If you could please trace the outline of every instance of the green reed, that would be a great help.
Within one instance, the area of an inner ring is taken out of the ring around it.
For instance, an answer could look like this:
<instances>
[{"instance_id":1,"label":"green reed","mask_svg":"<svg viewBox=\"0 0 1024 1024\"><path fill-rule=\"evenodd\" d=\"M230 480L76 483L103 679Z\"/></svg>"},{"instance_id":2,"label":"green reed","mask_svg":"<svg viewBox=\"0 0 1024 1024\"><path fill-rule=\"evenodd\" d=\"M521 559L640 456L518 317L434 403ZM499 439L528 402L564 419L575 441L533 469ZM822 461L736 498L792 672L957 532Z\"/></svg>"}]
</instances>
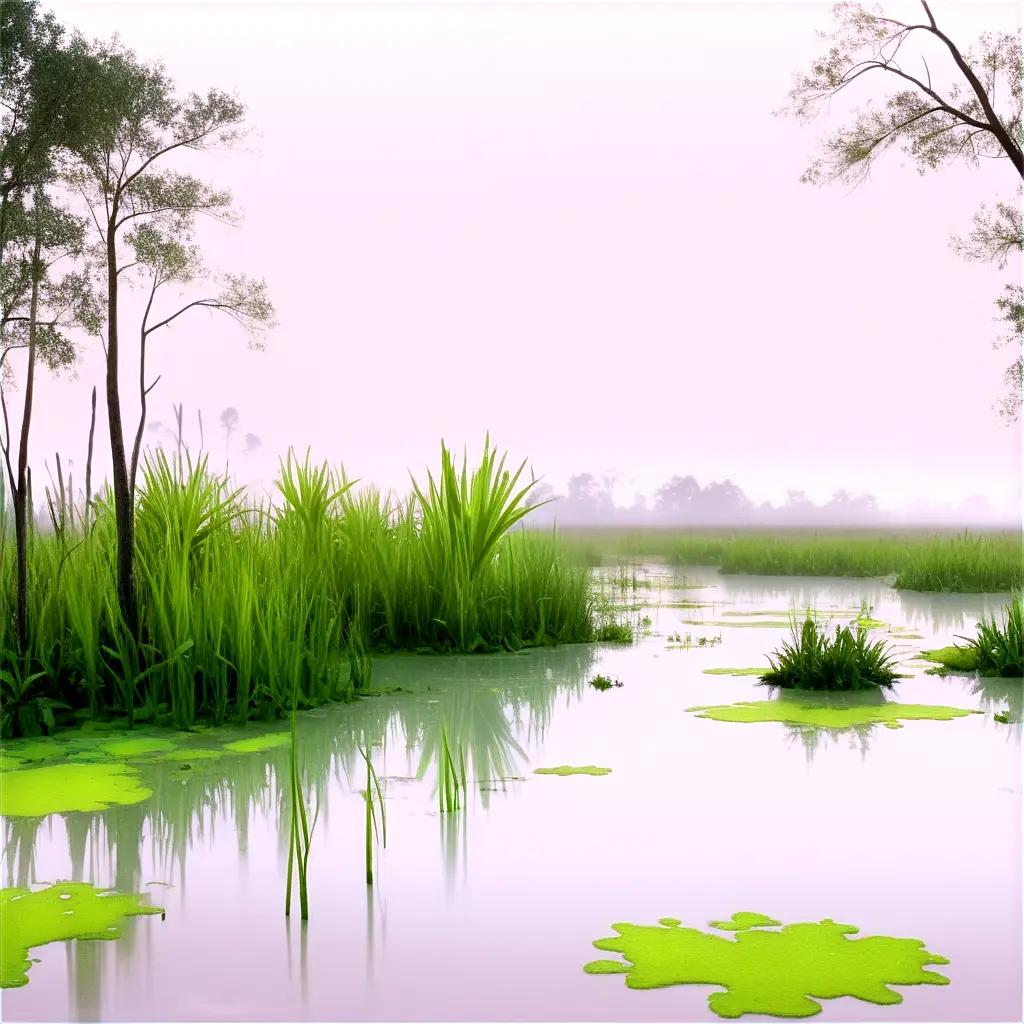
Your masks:
<instances>
[{"instance_id":1,"label":"green reed","mask_svg":"<svg viewBox=\"0 0 1024 1024\"><path fill-rule=\"evenodd\" d=\"M569 556L579 564L596 565L607 559L662 559L675 565L705 565L718 567L725 573L854 577L891 577L897 588L941 592L1006 592L1024 585L1024 556L1021 533L1013 531L960 532L922 531L888 532L821 529L734 530L651 528L630 530L591 529L563 532L562 541Z\"/></svg>"},{"instance_id":2,"label":"green reed","mask_svg":"<svg viewBox=\"0 0 1024 1024\"><path fill-rule=\"evenodd\" d=\"M170 458L159 452L144 462L137 504L137 579L141 630L133 637L121 623L114 580L115 534L110 494L94 497L91 516L73 516L60 534L36 533L29 549L31 579L28 644L19 652L14 629L14 558L0 560L0 653L0 671L30 683L19 689L4 727L17 732L17 709L31 700L54 700L76 708L190 727L199 717L221 721L288 715L292 702L291 679L297 679L299 708L346 697L368 683L373 650L492 651L595 639L614 624L598 609L586 570L568 563L554 534L511 529L531 507L521 467L510 472L488 443L478 470L471 474L442 447L442 473L404 500L370 490L356 493L344 472L289 455L281 464L276 501L257 505L210 468L206 459ZM0 550L12 550L0 530Z\"/></svg>"},{"instance_id":3,"label":"green reed","mask_svg":"<svg viewBox=\"0 0 1024 1024\"><path fill-rule=\"evenodd\" d=\"M884 640L870 641L868 629L837 626L833 637L820 627L812 614L808 613L802 624L793 619L791 640L783 642L782 647L769 656L770 670L762 674L761 681L764 685L809 690L850 691L892 686L897 678L894 655Z\"/></svg>"},{"instance_id":4,"label":"green reed","mask_svg":"<svg viewBox=\"0 0 1024 1024\"><path fill-rule=\"evenodd\" d=\"M1024 595L1017 593L1005 608L1002 623L993 618L978 623L975 637L967 639L967 649L973 657L973 666L986 675L1009 677L1024 677Z\"/></svg>"},{"instance_id":5,"label":"green reed","mask_svg":"<svg viewBox=\"0 0 1024 1024\"><path fill-rule=\"evenodd\" d=\"M386 849L387 840L386 810L383 792L377 773L373 766L368 745L359 746L359 752L366 764L366 787L364 792L365 818L364 848L366 885L373 885L374 880L373 867L373 854L375 842L379 842L382 848ZM381 825L378 830L378 816Z\"/></svg>"}]
</instances>

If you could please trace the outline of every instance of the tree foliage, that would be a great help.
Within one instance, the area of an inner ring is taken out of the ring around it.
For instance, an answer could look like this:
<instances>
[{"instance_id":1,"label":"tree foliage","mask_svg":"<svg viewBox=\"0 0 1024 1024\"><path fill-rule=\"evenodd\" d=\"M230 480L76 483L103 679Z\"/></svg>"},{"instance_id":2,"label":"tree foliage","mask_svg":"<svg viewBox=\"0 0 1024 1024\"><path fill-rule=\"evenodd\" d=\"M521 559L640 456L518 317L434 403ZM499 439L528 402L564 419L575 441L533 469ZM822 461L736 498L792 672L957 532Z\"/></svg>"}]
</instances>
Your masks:
<instances>
[{"instance_id":1,"label":"tree foliage","mask_svg":"<svg viewBox=\"0 0 1024 1024\"><path fill-rule=\"evenodd\" d=\"M959 161L976 167L982 159L1007 159L1024 179L1024 65L1020 33L983 33L971 47L962 50L940 27L926 0L921 0L923 18L913 23L885 16L880 7L846 2L834 6L835 31L821 34L829 45L808 71L795 76L786 111L807 122L848 89L867 80L886 83L892 88L881 105L871 98L852 113L852 119L828 136L802 176L805 182L820 183L837 180L856 185L867 178L875 161L888 150L901 149L922 173ZM1019 189L1014 202L998 201L991 207L983 203L967 236L952 239L955 249L967 259L991 261L1002 270L1013 256L1021 254L1023 238ZM1009 330L995 344L1016 347L1018 354L1004 374L1008 392L996 407L1011 421L1019 416L1021 404L1021 287L1013 283L996 303L1000 319Z\"/></svg>"}]
</instances>

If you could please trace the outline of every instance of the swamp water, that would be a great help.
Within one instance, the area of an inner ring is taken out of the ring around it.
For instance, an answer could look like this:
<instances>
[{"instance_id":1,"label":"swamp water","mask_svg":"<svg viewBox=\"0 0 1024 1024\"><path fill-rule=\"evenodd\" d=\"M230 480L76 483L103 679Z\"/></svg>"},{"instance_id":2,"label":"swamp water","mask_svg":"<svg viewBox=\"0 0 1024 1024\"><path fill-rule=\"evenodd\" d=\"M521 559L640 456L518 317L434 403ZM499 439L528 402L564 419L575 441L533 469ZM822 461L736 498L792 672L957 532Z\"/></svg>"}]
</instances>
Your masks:
<instances>
[{"instance_id":1,"label":"swamp water","mask_svg":"<svg viewBox=\"0 0 1024 1024\"><path fill-rule=\"evenodd\" d=\"M1002 605L998 597L897 593L876 581L721 576L712 570L689 570L685 583L653 568L620 597L650 627L634 647L599 645L466 657L397 655L374 659L373 686L402 690L299 716L299 752L310 808L320 805L309 861L310 920L282 915L288 842L288 748L256 742L222 756L193 753L287 727L205 731L129 760L153 796L105 810L3 818L2 885L32 889L65 880L142 894L166 914L124 918L114 941L54 942L32 948L28 985L2 990L4 1021L119 1020L717 1020L707 1001L724 988L700 983L631 989L610 955L633 935L700 944L688 928L750 943L778 942L813 960L817 933L761 930L767 922L855 925L863 935L922 940L925 952L908 968L907 943L876 947L903 959L896 970L874 964L839 990L876 993L887 979L904 1001L889 1006L850 997L820 999L822 1020L990 1021L1021 1020L1021 681L926 675L914 653L947 644ZM886 701L981 711L947 720L878 721L835 727L721 720L688 709L773 699L750 675L707 674L706 669L759 667L787 635L786 611L808 605L848 622L863 602L888 625L907 674ZM386 798L387 848L374 851L374 887L364 884L365 765L358 747L368 744ZM734 986L718 1010L757 1000L792 959L770 959L767 974L745 960L720 976ZM436 780L444 750L465 766L468 786L457 813L440 813ZM901 983L926 962L950 983ZM534 774L536 768L611 768L609 773ZM600 691L587 684L598 673L623 684ZM806 1014L805 990L784 994ZM827 925L828 942L847 942L846 934ZM1013 723L994 721L1009 706Z\"/></svg>"}]
</instances>

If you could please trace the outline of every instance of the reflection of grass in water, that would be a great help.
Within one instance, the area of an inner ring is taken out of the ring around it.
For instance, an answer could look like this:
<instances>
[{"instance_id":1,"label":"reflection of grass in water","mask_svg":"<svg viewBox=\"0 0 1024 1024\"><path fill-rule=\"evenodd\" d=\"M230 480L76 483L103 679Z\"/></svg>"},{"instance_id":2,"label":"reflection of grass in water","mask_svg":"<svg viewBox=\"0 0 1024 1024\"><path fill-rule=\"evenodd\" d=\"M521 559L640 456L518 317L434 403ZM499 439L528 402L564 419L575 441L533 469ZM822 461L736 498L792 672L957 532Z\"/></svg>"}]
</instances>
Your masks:
<instances>
[{"instance_id":1,"label":"reflection of grass in water","mask_svg":"<svg viewBox=\"0 0 1024 1024\"><path fill-rule=\"evenodd\" d=\"M297 762L304 780L308 803L327 811L334 779L348 777L347 790L360 790L364 766L357 749L366 742L377 746L393 733L399 746L420 750L425 758L424 772L434 763L442 720L447 724L451 748L464 747L467 777L479 784L481 803L486 807L504 779L523 777L525 753L516 737L519 730L533 742L543 736L557 703L581 699L598 657L595 647L583 645L521 655L484 655L448 658L401 655L375 660L378 686L394 683L418 691L298 714ZM225 814L231 823L232 839L244 855L252 822L265 818L277 822L285 858L290 832L290 751L284 746L244 757L230 756L207 760L189 756L190 769L183 770L171 761L143 765L139 776L152 797L134 806L114 806L105 812L74 814L65 819L72 877L109 877L125 892L138 884L142 844L151 837L156 877L163 879L185 878L190 856L205 845L216 820ZM2 818L5 872L11 884L28 884L35 876L32 861L39 818ZM210 746L239 738L238 730L203 730L193 738ZM70 742L36 741L38 756L66 755ZM112 767L129 775L133 771L121 762ZM89 739L94 744L111 740L108 734ZM189 753L188 741L182 736L182 754ZM27 741L16 741L19 753Z\"/></svg>"},{"instance_id":2,"label":"reflection of grass in water","mask_svg":"<svg viewBox=\"0 0 1024 1024\"><path fill-rule=\"evenodd\" d=\"M118 939L125 917L163 913L163 909L142 903L143 897L98 889L86 883L63 882L34 892L21 888L0 889L0 988L20 987L28 983L28 972L32 962L28 954L29 949L51 942L78 939Z\"/></svg>"},{"instance_id":3,"label":"reflection of grass in water","mask_svg":"<svg viewBox=\"0 0 1024 1024\"><path fill-rule=\"evenodd\" d=\"M709 996L708 1007L720 1017L737 1018L746 1012L802 1018L822 1011L818 1000L850 996L881 1005L901 1004L903 997L889 986L919 984L948 985L948 978L924 968L950 961L927 950L919 939L878 936L849 939L859 928L827 919L769 929L753 923L773 920L745 912L712 926L737 928L737 936L729 938L678 925L678 919L664 918L660 924L650 926L621 923L611 925L617 936L594 941L595 948L621 954L625 961L597 960L583 966L590 974L625 974L628 988L647 989L680 984L713 984L725 989Z\"/></svg>"}]
</instances>

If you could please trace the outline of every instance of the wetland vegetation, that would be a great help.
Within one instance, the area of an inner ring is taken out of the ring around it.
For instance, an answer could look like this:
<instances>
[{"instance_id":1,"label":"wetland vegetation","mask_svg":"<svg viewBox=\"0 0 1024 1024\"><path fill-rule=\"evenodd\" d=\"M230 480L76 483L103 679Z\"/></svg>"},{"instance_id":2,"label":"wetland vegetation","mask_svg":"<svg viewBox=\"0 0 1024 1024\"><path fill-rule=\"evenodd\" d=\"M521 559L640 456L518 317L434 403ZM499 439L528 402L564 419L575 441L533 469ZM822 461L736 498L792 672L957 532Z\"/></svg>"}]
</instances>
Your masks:
<instances>
[{"instance_id":1,"label":"wetland vegetation","mask_svg":"<svg viewBox=\"0 0 1024 1024\"><path fill-rule=\"evenodd\" d=\"M724 530L709 528L588 529L566 530L566 541L578 562L596 565L609 558L662 560L680 566L709 565L729 574L787 575L845 577L891 577L896 588L931 592L992 593L1009 591L1024 585L1024 549L1019 531L960 532L923 530L901 532L831 529Z\"/></svg>"},{"instance_id":2,"label":"wetland vegetation","mask_svg":"<svg viewBox=\"0 0 1024 1024\"><path fill-rule=\"evenodd\" d=\"M224 472L205 446L185 443L180 403L172 443L147 447L157 340L201 311L243 327L257 348L277 315L263 280L207 268L198 243L207 228L236 222L230 194L193 175L202 157L240 142L245 105L223 90L180 94L162 64L66 30L32 0L0 1L0 472L0 978L6 1019L553 1020L808 1017L855 998L913 1019L1020 1019L1021 771L1024 579L1020 531L854 530L878 504L839 490L813 521L842 512L845 528L754 528L754 506L736 484L675 477L659 491L645 530L539 528L558 509L524 461L510 463L488 437L475 460L441 442L439 462L399 495L289 449L268 497L237 485L229 460L238 411L224 409ZM927 167L962 151L1009 157L1023 176L1019 39L982 36L986 80L1011 71L1012 136L981 99L931 109L904 92L827 145L840 178L868 165L896 134ZM30 452L37 371L73 368L84 340L100 338L110 480L92 486L98 390L92 390L83 487L59 457L38 505L39 460ZM840 69L846 50L921 30L946 43L925 3L928 23L911 27L841 4L841 44L798 80L791 98L799 115L865 71L893 71L891 58ZM350 215L351 179L310 224L298 212L307 186L283 181L273 201L311 237L292 253L307 308L318 263L344 262L327 208ZM488 403L519 350L494 329L500 371L433 351L440 317L424 331L428 366ZM380 421L359 422L342 400L385 381L359 379L357 347L396 339L339 330L347 374L329 397L381 447ZM1003 204L978 219L968 249L998 258L1021 248L1020 211ZM380 262L356 231L345 286L356 263L378 277L389 305L415 305L385 240ZM480 296L489 327L520 295L480 254L481 281L461 281L453 307ZM425 398L404 426L421 435L434 412L465 429L465 408L415 379ZM430 147L420 146L400 191L429 182ZM536 155L495 149L522 179L532 176ZM1019 325L1022 296L1012 287L998 308ZM489 118L499 106L485 90L466 94ZM379 420L403 401L397 389L376 399ZM607 416L608 395L583 392L588 411ZM702 528L713 510L747 526ZM375 122L365 91L354 90L362 120ZM498 279L503 307L476 285ZM387 205L413 219L388 182ZM985 885L972 885L967 868L981 863ZM621 958L587 960L587 944ZM516 412L532 421L532 389ZM574 477L592 508L606 507Z\"/></svg>"}]
</instances>

